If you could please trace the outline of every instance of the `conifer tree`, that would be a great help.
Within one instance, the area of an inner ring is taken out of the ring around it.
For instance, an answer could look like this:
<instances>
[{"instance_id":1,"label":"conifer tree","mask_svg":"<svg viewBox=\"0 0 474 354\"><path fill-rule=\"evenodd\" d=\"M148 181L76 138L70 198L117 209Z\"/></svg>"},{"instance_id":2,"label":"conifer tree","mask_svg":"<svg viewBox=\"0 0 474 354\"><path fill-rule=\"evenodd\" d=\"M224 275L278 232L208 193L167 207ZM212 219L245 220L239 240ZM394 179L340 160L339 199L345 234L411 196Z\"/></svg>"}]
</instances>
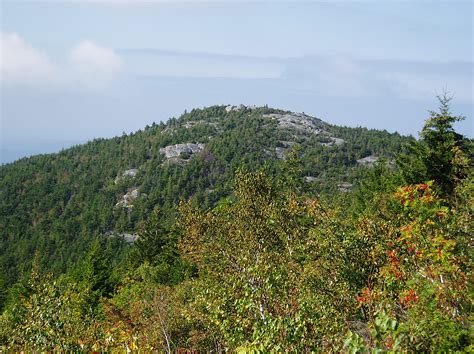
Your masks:
<instances>
[{"instance_id":1,"label":"conifer tree","mask_svg":"<svg viewBox=\"0 0 474 354\"><path fill-rule=\"evenodd\" d=\"M419 183L432 180L436 183L444 197L448 197L452 194L457 183L461 180L467 177L469 166L460 166L459 161L462 160L461 156L469 156L472 143L462 135L456 132L453 124L466 118L462 116L456 116L451 113L449 104L452 98L445 93L438 97L440 104L438 112L430 111L430 116L426 121L424 126L420 134L420 140L413 142L406 147L406 151L398 156L397 162L400 167L405 180L409 183Z\"/></svg>"},{"instance_id":2,"label":"conifer tree","mask_svg":"<svg viewBox=\"0 0 474 354\"><path fill-rule=\"evenodd\" d=\"M135 244L136 249L139 262L147 261L152 264L156 264L160 255L163 253L165 247L169 240L169 234L162 224L159 217L160 212L159 208L155 208L148 219L141 224L138 231L139 237Z\"/></svg>"},{"instance_id":3,"label":"conifer tree","mask_svg":"<svg viewBox=\"0 0 474 354\"><path fill-rule=\"evenodd\" d=\"M98 297L110 295L113 290L113 286L111 278L111 256L105 248L105 244L99 240L93 241L93 243L84 263L82 275L83 280L91 291Z\"/></svg>"}]
</instances>

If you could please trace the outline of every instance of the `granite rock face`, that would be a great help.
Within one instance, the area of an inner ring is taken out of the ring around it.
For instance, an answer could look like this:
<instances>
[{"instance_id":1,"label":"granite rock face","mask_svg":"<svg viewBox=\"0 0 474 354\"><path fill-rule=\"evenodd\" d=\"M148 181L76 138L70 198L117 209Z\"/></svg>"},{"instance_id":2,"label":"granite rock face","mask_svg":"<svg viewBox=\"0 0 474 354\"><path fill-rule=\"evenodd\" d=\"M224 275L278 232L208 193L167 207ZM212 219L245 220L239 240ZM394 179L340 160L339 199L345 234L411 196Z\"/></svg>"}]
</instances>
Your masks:
<instances>
[{"instance_id":1,"label":"granite rock face","mask_svg":"<svg viewBox=\"0 0 474 354\"><path fill-rule=\"evenodd\" d=\"M330 141L328 142L321 143L322 146L338 146L344 144L345 141L344 140L340 138L330 137Z\"/></svg>"},{"instance_id":2,"label":"granite rock face","mask_svg":"<svg viewBox=\"0 0 474 354\"><path fill-rule=\"evenodd\" d=\"M139 192L138 188L132 188L124 195L123 195L119 202L114 206L119 207L121 207L130 208L134 206L132 204L134 200L138 198L140 193Z\"/></svg>"},{"instance_id":3,"label":"granite rock face","mask_svg":"<svg viewBox=\"0 0 474 354\"><path fill-rule=\"evenodd\" d=\"M231 105L229 105L225 107L225 111L228 113L234 111L239 111L247 109L254 109L257 107L254 105L250 106L246 106L242 104L237 105L239 106Z\"/></svg>"},{"instance_id":4,"label":"granite rock face","mask_svg":"<svg viewBox=\"0 0 474 354\"><path fill-rule=\"evenodd\" d=\"M321 120L317 118L309 116L303 113L288 113L286 114L273 113L264 115L264 117L268 117L272 119L277 121L279 128L284 129L291 129L301 133L319 134L323 132L327 124Z\"/></svg>"},{"instance_id":5,"label":"granite rock face","mask_svg":"<svg viewBox=\"0 0 474 354\"><path fill-rule=\"evenodd\" d=\"M380 158L374 155L370 155L370 156L365 157L357 160L357 163L364 166L370 167L373 166L378 160Z\"/></svg>"},{"instance_id":6,"label":"granite rock face","mask_svg":"<svg viewBox=\"0 0 474 354\"><path fill-rule=\"evenodd\" d=\"M164 154L167 159L180 157L181 154L189 154L191 155L203 150L205 146L204 144L198 143L197 144L191 143L186 143L182 144L179 144L167 146L163 148L160 149L160 153Z\"/></svg>"},{"instance_id":7,"label":"granite rock face","mask_svg":"<svg viewBox=\"0 0 474 354\"><path fill-rule=\"evenodd\" d=\"M313 135L318 135L327 141L320 143L324 146L337 146L341 145L345 142L342 138L331 137L328 131L329 126L330 125L319 119L302 113L288 113L282 114L278 113L264 114L263 116L277 121L280 129L289 131L295 133L295 137L301 139L307 139ZM294 142L283 141L279 143L286 143L284 147L290 147Z\"/></svg>"},{"instance_id":8,"label":"granite rock face","mask_svg":"<svg viewBox=\"0 0 474 354\"><path fill-rule=\"evenodd\" d=\"M138 173L138 169L132 168L134 169L125 170L121 176L117 176L115 180L115 184L117 184L120 180L128 178L134 178L136 177Z\"/></svg>"}]
</instances>

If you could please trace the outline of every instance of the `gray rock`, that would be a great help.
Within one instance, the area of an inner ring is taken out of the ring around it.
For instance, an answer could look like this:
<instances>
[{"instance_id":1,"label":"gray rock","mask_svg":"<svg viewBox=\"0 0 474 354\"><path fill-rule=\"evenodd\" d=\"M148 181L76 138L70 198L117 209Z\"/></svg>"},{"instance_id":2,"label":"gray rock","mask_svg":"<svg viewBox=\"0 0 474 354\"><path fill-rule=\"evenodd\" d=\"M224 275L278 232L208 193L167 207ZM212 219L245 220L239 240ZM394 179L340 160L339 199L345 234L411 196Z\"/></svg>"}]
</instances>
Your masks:
<instances>
[{"instance_id":1,"label":"gray rock","mask_svg":"<svg viewBox=\"0 0 474 354\"><path fill-rule=\"evenodd\" d=\"M161 164L162 166L173 165L184 166L190 161L177 157L173 157L171 158L167 159Z\"/></svg>"},{"instance_id":2,"label":"gray rock","mask_svg":"<svg viewBox=\"0 0 474 354\"><path fill-rule=\"evenodd\" d=\"M370 155L370 156L365 157L357 160L357 163L364 166L370 167L373 166L378 160L380 158L374 155Z\"/></svg>"},{"instance_id":3,"label":"gray rock","mask_svg":"<svg viewBox=\"0 0 474 354\"><path fill-rule=\"evenodd\" d=\"M285 151L286 151L285 149L280 147L276 147L275 150L276 157L279 159L284 159L285 157Z\"/></svg>"},{"instance_id":4,"label":"gray rock","mask_svg":"<svg viewBox=\"0 0 474 354\"><path fill-rule=\"evenodd\" d=\"M139 192L138 188L132 188L124 195L122 197L119 201L115 206L118 207L122 207L129 208L133 207L132 202L139 197Z\"/></svg>"},{"instance_id":5,"label":"gray rock","mask_svg":"<svg viewBox=\"0 0 474 354\"><path fill-rule=\"evenodd\" d=\"M133 178L136 177L137 173L138 173L138 169L132 169L124 171L123 175L121 176L124 177L129 177Z\"/></svg>"},{"instance_id":6,"label":"gray rock","mask_svg":"<svg viewBox=\"0 0 474 354\"><path fill-rule=\"evenodd\" d=\"M176 132L176 130L170 127L166 127L166 128L162 130L161 134L167 134L174 135Z\"/></svg>"},{"instance_id":7,"label":"gray rock","mask_svg":"<svg viewBox=\"0 0 474 354\"><path fill-rule=\"evenodd\" d=\"M296 142L290 141L280 141L280 142L283 146L287 148L292 147L295 143Z\"/></svg>"},{"instance_id":8,"label":"gray rock","mask_svg":"<svg viewBox=\"0 0 474 354\"><path fill-rule=\"evenodd\" d=\"M197 144L191 143L186 143L182 144L179 144L167 146L163 148L160 149L160 153L164 154L167 159L175 158L179 157L182 153L193 154L203 150L205 146L204 144L198 143Z\"/></svg>"},{"instance_id":9,"label":"gray rock","mask_svg":"<svg viewBox=\"0 0 474 354\"><path fill-rule=\"evenodd\" d=\"M183 124L184 128L189 129L198 124L200 123L196 121L189 121Z\"/></svg>"},{"instance_id":10,"label":"gray rock","mask_svg":"<svg viewBox=\"0 0 474 354\"><path fill-rule=\"evenodd\" d=\"M344 192L348 192L353 189L353 184L347 182L343 182L336 185L338 186L338 190Z\"/></svg>"},{"instance_id":11,"label":"gray rock","mask_svg":"<svg viewBox=\"0 0 474 354\"><path fill-rule=\"evenodd\" d=\"M248 108L253 109L250 107L248 107L242 104L237 105L239 106L230 105L226 106L225 109L227 113L231 112L232 111L237 111L244 110Z\"/></svg>"},{"instance_id":12,"label":"gray rock","mask_svg":"<svg viewBox=\"0 0 474 354\"><path fill-rule=\"evenodd\" d=\"M328 142L321 143L322 146L338 146L344 144L345 141L342 139L341 138L329 137L330 141Z\"/></svg>"},{"instance_id":13,"label":"gray rock","mask_svg":"<svg viewBox=\"0 0 474 354\"><path fill-rule=\"evenodd\" d=\"M271 114L265 114L264 117L268 117L278 121L278 126L282 129L290 129L295 130L300 133L309 134L320 134L326 131L324 129L328 125L321 120L317 118L309 116L303 113L293 113L281 114L273 113Z\"/></svg>"},{"instance_id":14,"label":"gray rock","mask_svg":"<svg viewBox=\"0 0 474 354\"><path fill-rule=\"evenodd\" d=\"M135 169L125 170L121 176L117 176L115 180L115 184L116 184L121 180L125 178L134 178L137 176L138 170L138 169L133 168Z\"/></svg>"},{"instance_id":15,"label":"gray rock","mask_svg":"<svg viewBox=\"0 0 474 354\"><path fill-rule=\"evenodd\" d=\"M123 238L125 242L131 244L137 241L139 237L138 235L134 234L127 233L119 234L119 236Z\"/></svg>"},{"instance_id":16,"label":"gray rock","mask_svg":"<svg viewBox=\"0 0 474 354\"><path fill-rule=\"evenodd\" d=\"M312 176L305 176L304 178L306 182L311 183L309 182L313 182L317 180L317 178Z\"/></svg>"},{"instance_id":17,"label":"gray rock","mask_svg":"<svg viewBox=\"0 0 474 354\"><path fill-rule=\"evenodd\" d=\"M115 237L122 238L126 243L131 244L132 244L138 240L139 236L139 235L128 233L117 233L114 231L108 231L103 235L109 238Z\"/></svg>"},{"instance_id":18,"label":"gray rock","mask_svg":"<svg viewBox=\"0 0 474 354\"><path fill-rule=\"evenodd\" d=\"M346 142L343 139L339 138L331 137L331 138L336 146L338 146L343 144Z\"/></svg>"}]
</instances>

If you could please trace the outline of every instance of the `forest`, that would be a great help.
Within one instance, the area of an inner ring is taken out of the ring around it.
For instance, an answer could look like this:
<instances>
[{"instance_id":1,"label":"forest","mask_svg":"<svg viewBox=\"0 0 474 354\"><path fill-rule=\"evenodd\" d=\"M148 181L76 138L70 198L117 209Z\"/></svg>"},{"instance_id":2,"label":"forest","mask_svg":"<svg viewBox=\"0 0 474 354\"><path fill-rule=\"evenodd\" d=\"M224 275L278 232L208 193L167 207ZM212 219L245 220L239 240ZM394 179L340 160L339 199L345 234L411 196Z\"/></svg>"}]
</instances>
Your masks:
<instances>
[{"instance_id":1,"label":"forest","mask_svg":"<svg viewBox=\"0 0 474 354\"><path fill-rule=\"evenodd\" d=\"M53 154L28 157L0 167L0 351L66 351L251 352L472 352L472 277L473 141L455 131L455 123L464 118L450 112L450 97L440 96L438 109L430 112L418 139L384 131L334 126L314 117L266 107L220 106L197 109L135 133L111 139L100 139Z\"/></svg>"}]
</instances>

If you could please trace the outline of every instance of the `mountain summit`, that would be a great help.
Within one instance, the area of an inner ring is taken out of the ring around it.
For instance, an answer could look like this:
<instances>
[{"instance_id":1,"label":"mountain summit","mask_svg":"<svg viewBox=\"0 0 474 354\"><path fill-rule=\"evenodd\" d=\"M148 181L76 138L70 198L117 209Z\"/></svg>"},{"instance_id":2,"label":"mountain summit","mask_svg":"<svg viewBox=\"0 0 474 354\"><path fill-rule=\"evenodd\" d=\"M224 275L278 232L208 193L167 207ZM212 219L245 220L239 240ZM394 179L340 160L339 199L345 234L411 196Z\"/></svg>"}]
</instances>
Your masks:
<instances>
[{"instance_id":1,"label":"mountain summit","mask_svg":"<svg viewBox=\"0 0 474 354\"><path fill-rule=\"evenodd\" d=\"M179 200L191 198L200 205L211 207L229 193L231 180L239 166L254 170L264 167L272 174L278 174L292 150L300 158L299 175L305 189L320 193L349 192L379 157L392 158L408 138L382 131L334 126L310 115L265 107L227 105L195 109L165 123L154 124L134 133L110 139L99 139L52 154L33 156L0 167L0 269L4 269L7 282L12 283L24 271L29 268L33 253L37 250L46 255L44 267L59 273L74 265L95 238L113 234L127 235L126 240L133 243L138 223L147 218L151 211L159 206L165 219L172 220L174 207Z\"/></svg>"}]
</instances>

